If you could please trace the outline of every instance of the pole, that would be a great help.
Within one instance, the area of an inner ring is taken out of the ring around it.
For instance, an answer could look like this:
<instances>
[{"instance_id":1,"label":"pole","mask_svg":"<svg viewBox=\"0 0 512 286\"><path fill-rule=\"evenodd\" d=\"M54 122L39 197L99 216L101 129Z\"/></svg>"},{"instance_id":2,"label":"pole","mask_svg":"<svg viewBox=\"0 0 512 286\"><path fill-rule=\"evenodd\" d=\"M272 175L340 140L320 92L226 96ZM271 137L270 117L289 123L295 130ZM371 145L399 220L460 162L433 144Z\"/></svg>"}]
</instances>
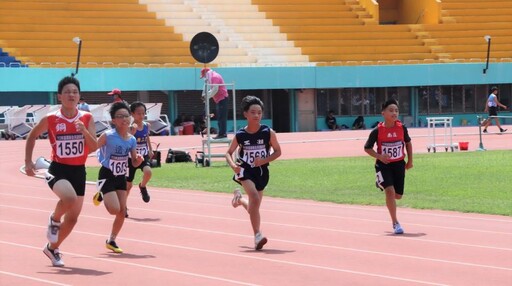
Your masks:
<instances>
[{"instance_id":1,"label":"pole","mask_svg":"<svg viewBox=\"0 0 512 286\"><path fill-rule=\"evenodd\" d=\"M491 42L491 38L490 36L486 36L485 39L486 39L488 43L487 53L486 66L484 70L483 68L483 74L486 74L487 69L488 71L489 64L490 50Z\"/></svg>"},{"instance_id":2,"label":"pole","mask_svg":"<svg viewBox=\"0 0 512 286\"><path fill-rule=\"evenodd\" d=\"M78 74L80 59L82 43L82 40L79 38L77 39L78 43L78 48L77 59L75 72L71 74L72 77L76 76Z\"/></svg>"},{"instance_id":3,"label":"pole","mask_svg":"<svg viewBox=\"0 0 512 286\"><path fill-rule=\"evenodd\" d=\"M476 150L481 151L486 151L486 150L483 145L482 139L482 135L481 126L482 121L480 116L477 116L477 121L479 128L479 140L480 140L479 144L479 148Z\"/></svg>"}]
</instances>

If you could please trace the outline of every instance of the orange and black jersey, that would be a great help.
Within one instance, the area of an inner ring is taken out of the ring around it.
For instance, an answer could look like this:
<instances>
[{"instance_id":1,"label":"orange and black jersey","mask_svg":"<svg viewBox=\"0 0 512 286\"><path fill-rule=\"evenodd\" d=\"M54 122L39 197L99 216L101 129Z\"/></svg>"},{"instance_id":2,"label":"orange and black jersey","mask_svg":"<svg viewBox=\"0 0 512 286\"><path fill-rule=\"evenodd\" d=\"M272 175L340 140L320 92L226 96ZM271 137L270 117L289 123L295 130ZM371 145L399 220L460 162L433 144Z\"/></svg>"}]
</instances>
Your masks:
<instances>
[{"instance_id":1,"label":"orange and black jersey","mask_svg":"<svg viewBox=\"0 0 512 286\"><path fill-rule=\"evenodd\" d=\"M48 123L48 136L52 149L52 153L51 157L52 161L67 165L84 165L87 159L89 152L86 144L84 135L76 129L75 122L76 120L80 120L87 128L92 119L91 113L77 110L77 114L73 118L69 118L62 114L60 109L47 115Z\"/></svg>"}]
</instances>

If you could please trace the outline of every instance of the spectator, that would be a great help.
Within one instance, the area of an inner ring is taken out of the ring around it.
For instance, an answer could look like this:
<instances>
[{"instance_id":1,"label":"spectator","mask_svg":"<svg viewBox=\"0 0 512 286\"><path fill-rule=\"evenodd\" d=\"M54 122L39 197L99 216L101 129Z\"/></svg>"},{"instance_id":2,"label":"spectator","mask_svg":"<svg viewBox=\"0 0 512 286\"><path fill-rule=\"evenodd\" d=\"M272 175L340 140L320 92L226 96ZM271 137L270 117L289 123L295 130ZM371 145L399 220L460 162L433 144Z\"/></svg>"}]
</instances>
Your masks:
<instances>
[{"instance_id":1,"label":"spectator","mask_svg":"<svg viewBox=\"0 0 512 286\"><path fill-rule=\"evenodd\" d=\"M499 119L499 118L495 117L498 115L497 110L498 106L503 107L501 108L507 109L507 106L504 105L500 103L497 97L499 90L496 86L491 88L491 93L488 98L486 102L485 111L489 113L489 118L486 119L482 124L484 127L483 133L487 133L487 127L491 124L491 120L494 118L497 127L499 128L500 132L504 132L508 130L507 129L503 129L500 124Z\"/></svg>"},{"instance_id":2,"label":"spectator","mask_svg":"<svg viewBox=\"0 0 512 286\"><path fill-rule=\"evenodd\" d=\"M366 129L365 123L364 121L364 117L362 116L358 116L354 121L352 128L353 130Z\"/></svg>"},{"instance_id":3,"label":"spectator","mask_svg":"<svg viewBox=\"0 0 512 286\"><path fill-rule=\"evenodd\" d=\"M124 102L124 100L122 98L122 93L120 89L115 88L109 93L108 94L108 95L113 96L113 103L118 102Z\"/></svg>"},{"instance_id":4,"label":"spectator","mask_svg":"<svg viewBox=\"0 0 512 286\"><path fill-rule=\"evenodd\" d=\"M339 130L340 128L337 124L336 118L334 115L334 111L332 110L331 109L328 113L328 114L325 119L326 125L328 126L329 130Z\"/></svg>"},{"instance_id":5,"label":"spectator","mask_svg":"<svg viewBox=\"0 0 512 286\"><path fill-rule=\"evenodd\" d=\"M205 78L205 84L215 84L208 89L205 95L203 90L203 99L206 100L212 98L216 104L216 115L219 130L217 136L212 139L221 139L227 137L227 126L228 104L228 93L222 77L220 74L214 71L209 68L203 68L201 71L200 78Z\"/></svg>"},{"instance_id":6,"label":"spectator","mask_svg":"<svg viewBox=\"0 0 512 286\"><path fill-rule=\"evenodd\" d=\"M80 110L90 112L90 110L89 106L85 101L85 99L81 96L80 95L79 103L77 107Z\"/></svg>"}]
</instances>

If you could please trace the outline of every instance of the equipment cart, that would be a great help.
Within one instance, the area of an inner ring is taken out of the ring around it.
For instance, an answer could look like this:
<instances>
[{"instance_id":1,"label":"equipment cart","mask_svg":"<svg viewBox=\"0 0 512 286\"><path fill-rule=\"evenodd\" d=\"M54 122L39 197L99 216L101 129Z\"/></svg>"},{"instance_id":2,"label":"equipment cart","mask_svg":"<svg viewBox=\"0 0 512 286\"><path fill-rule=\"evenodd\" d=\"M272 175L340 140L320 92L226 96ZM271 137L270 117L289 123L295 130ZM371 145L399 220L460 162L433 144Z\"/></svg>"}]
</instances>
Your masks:
<instances>
[{"instance_id":1,"label":"equipment cart","mask_svg":"<svg viewBox=\"0 0 512 286\"><path fill-rule=\"evenodd\" d=\"M427 117L428 128L428 132L430 140L430 142L427 146L428 153L432 149L435 154L437 147L444 147L446 152L450 149L453 152L456 147L457 149L457 144L454 144L452 138L452 123L453 117ZM436 128L442 128L442 131L436 134ZM436 138L442 136L442 142Z\"/></svg>"}]
</instances>

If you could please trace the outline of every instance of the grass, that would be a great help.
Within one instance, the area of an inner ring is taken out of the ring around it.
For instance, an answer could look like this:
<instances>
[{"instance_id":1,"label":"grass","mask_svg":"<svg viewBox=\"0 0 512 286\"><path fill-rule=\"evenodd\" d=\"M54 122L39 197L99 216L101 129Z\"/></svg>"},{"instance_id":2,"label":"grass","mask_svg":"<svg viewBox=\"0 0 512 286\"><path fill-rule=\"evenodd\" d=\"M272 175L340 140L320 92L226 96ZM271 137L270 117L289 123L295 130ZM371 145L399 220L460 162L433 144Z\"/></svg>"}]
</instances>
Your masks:
<instances>
[{"instance_id":1,"label":"grass","mask_svg":"<svg viewBox=\"0 0 512 286\"><path fill-rule=\"evenodd\" d=\"M512 216L512 151L487 151L485 152L466 152L418 154L414 156L414 168L407 172L404 198L397 204L401 207L408 207L422 209L435 209ZM322 201L340 203L366 205L384 205L384 194L375 187L373 159L369 157L352 157L345 158L278 160L272 163L270 169L270 181L265 192L266 196ZM181 189L231 193L236 184L231 180L232 170L222 162L214 162L211 167L195 167L195 163L185 163L163 164L161 168L154 168L150 186ZM98 168L89 167L87 179L93 181L97 180ZM140 181L140 172L137 172L135 182Z\"/></svg>"}]
</instances>

